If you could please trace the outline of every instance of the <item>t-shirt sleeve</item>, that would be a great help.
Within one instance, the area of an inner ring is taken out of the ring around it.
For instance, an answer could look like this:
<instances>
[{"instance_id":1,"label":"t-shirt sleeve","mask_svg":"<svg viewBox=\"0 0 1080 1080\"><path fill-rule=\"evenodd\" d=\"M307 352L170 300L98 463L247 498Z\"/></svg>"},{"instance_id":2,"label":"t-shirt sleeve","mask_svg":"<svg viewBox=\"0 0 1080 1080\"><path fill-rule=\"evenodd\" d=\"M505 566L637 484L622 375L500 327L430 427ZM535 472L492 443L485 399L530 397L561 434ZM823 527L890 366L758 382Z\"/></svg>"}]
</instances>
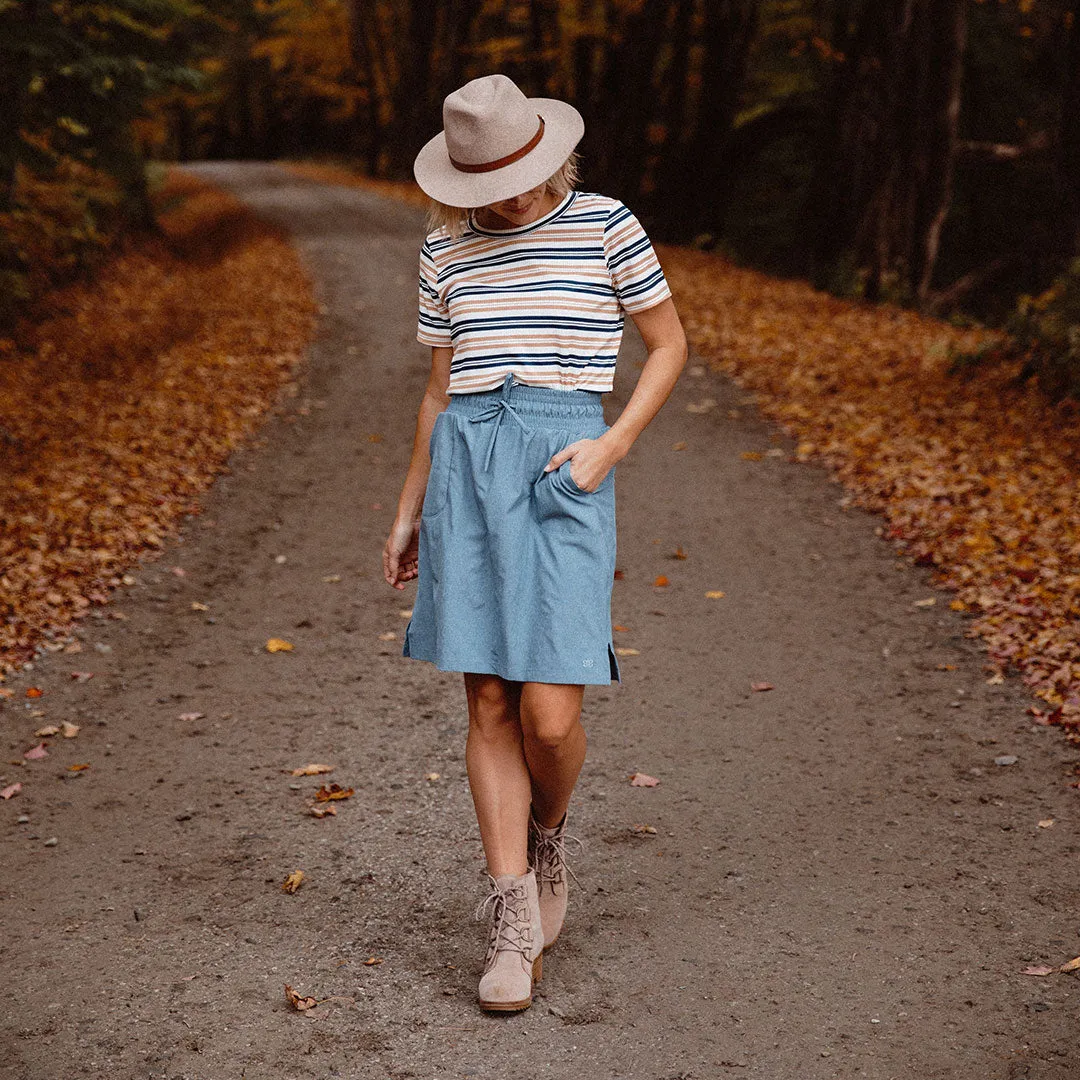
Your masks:
<instances>
[{"instance_id":1,"label":"t-shirt sleeve","mask_svg":"<svg viewBox=\"0 0 1080 1080\"><path fill-rule=\"evenodd\" d=\"M635 215L622 202L616 202L609 215L604 230L604 249L614 289L624 310L629 313L645 310L670 297L671 293L652 244Z\"/></svg>"},{"instance_id":2,"label":"t-shirt sleeve","mask_svg":"<svg viewBox=\"0 0 1080 1080\"><path fill-rule=\"evenodd\" d=\"M434 346L450 346L452 342L450 316L448 308L438 292L438 272L428 244L426 240L421 249L419 261L419 306L417 340L423 344Z\"/></svg>"}]
</instances>

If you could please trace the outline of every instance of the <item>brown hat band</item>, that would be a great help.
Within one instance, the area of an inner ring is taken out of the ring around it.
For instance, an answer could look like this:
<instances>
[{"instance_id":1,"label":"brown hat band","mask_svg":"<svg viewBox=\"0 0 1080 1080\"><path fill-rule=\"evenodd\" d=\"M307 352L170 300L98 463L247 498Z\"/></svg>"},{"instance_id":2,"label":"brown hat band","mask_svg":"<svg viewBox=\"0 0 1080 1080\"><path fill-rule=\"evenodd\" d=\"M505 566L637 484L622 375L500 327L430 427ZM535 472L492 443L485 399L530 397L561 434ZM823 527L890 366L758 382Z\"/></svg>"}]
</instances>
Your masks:
<instances>
[{"instance_id":1,"label":"brown hat band","mask_svg":"<svg viewBox=\"0 0 1080 1080\"><path fill-rule=\"evenodd\" d=\"M499 159L489 162L476 164L464 163L457 161L452 156L448 159L457 170L468 173L483 173L493 171L509 165L521 159L539 144L544 132L544 119L538 115L539 127L535 135L523 146L517 150Z\"/></svg>"}]
</instances>

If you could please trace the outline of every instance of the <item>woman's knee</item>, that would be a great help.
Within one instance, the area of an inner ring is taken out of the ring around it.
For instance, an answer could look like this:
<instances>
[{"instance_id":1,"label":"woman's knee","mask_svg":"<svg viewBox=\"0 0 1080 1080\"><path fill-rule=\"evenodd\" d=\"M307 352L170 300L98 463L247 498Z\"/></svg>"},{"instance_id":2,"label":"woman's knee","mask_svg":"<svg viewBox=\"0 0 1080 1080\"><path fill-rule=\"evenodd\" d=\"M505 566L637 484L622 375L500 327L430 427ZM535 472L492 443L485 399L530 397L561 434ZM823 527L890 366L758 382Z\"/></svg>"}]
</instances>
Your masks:
<instances>
[{"instance_id":1,"label":"woman's knee","mask_svg":"<svg viewBox=\"0 0 1080 1080\"><path fill-rule=\"evenodd\" d=\"M497 676L470 675L466 680L466 689L469 708L470 728L487 737L496 737L511 730L520 735L520 724L518 706L519 691L517 685Z\"/></svg>"},{"instance_id":2,"label":"woman's knee","mask_svg":"<svg viewBox=\"0 0 1080 1080\"><path fill-rule=\"evenodd\" d=\"M574 737L581 726L579 717L575 715L552 713L530 714L522 713L522 730L525 738L530 742L548 750L557 750Z\"/></svg>"},{"instance_id":3,"label":"woman's knee","mask_svg":"<svg viewBox=\"0 0 1080 1080\"><path fill-rule=\"evenodd\" d=\"M522 730L525 738L535 745L548 749L557 749L570 740L584 733L580 721L584 687L575 685L528 683L523 685L520 711Z\"/></svg>"}]
</instances>

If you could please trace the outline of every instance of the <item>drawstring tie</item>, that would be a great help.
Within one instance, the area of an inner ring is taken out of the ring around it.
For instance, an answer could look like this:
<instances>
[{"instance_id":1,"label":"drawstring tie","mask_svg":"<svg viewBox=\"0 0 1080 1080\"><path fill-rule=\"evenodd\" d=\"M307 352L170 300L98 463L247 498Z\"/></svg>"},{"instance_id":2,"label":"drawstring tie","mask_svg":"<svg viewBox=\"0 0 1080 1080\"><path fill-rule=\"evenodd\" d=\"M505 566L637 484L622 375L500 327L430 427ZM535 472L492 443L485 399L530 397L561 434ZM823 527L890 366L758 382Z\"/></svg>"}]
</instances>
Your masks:
<instances>
[{"instance_id":1,"label":"drawstring tie","mask_svg":"<svg viewBox=\"0 0 1080 1080\"><path fill-rule=\"evenodd\" d=\"M485 455L484 464L485 470L489 468L491 459L500 425L505 415L510 415L526 433L530 430L517 412L509 397L513 377L513 373L508 373L504 380L501 397L492 405L469 417L470 422L481 422L495 417L496 422L493 426Z\"/></svg>"}]
</instances>

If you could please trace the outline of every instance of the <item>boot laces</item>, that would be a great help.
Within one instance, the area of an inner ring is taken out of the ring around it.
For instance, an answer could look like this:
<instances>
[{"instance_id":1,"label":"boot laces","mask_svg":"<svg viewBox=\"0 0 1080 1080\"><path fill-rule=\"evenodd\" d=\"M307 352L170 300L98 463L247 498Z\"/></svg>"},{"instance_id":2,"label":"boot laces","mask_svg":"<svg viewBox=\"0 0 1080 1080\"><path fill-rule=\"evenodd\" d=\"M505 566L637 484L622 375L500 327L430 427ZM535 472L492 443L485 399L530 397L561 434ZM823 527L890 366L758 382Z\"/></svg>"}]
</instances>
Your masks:
<instances>
[{"instance_id":1,"label":"boot laces","mask_svg":"<svg viewBox=\"0 0 1080 1080\"><path fill-rule=\"evenodd\" d=\"M479 921L490 915L492 922L486 961L489 966L496 954L502 951L515 951L528 958L533 945L531 919L526 888L524 883L501 890L495 878L488 874L492 890L476 907L475 918Z\"/></svg>"},{"instance_id":2,"label":"boot laces","mask_svg":"<svg viewBox=\"0 0 1080 1080\"><path fill-rule=\"evenodd\" d=\"M543 888L544 882L552 885L552 891L565 880L564 872L568 873L580 885L579 879L566 861L566 842L577 844L579 851L584 848L584 842L559 830L553 832L540 828L535 828L533 854L539 889Z\"/></svg>"}]
</instances>

